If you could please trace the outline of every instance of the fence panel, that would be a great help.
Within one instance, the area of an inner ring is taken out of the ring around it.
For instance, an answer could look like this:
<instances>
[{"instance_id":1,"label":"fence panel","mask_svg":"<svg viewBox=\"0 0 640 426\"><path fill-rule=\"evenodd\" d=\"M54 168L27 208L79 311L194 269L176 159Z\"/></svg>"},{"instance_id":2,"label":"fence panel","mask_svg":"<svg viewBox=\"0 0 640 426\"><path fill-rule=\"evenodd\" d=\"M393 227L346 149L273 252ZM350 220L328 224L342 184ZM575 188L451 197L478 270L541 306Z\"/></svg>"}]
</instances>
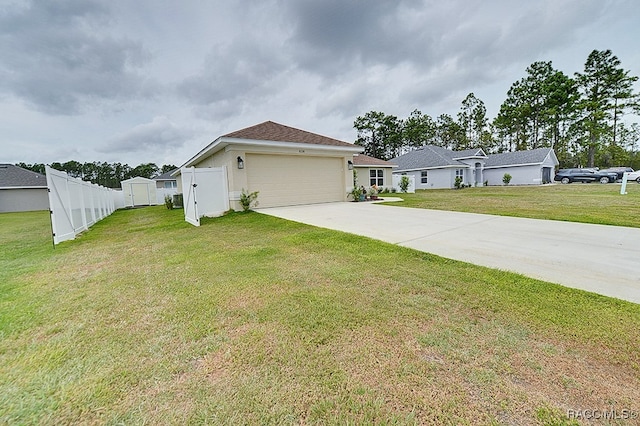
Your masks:
<instances>
[{"instance_id":1,"label":"fence panel","mask_svg":"<svg viewBox=\"0 0 640 426\"><path fill-rule=\"evenodd\" d=\"M76 235L115 211L113 190L106 188L68 176L66 173L58 171L46 166L46 174L54 244L75 238Z\"/></svg>"},{"instance_id":2,"label":"fence panel","mask_svg":"<svg viewBox=\"0 0 640 426\"><path fill-rule=\"evenodd\" d=\"M182 184L184 195L183 201L186 221L196 226L200 226L200 217L206 216L211 217L219 216L229 209L229 204L228 189L226 167L216 168L181 168Z\"/></svg>"},{"instance_id":3,"label":"fence panel","mask_svg":"<svg viewBox=\"0 0 640 426\"><path fill-rule=\"evenodd\" d=\"M392 177L393 187L398 191L396 192L401 192L400 186L400 182L403 176L407 176L409 180L409 185L407 189L408 194L409 193L415 193L415 176L411 175L405 175L393 174Z\"/></svg>"}]
</instances>

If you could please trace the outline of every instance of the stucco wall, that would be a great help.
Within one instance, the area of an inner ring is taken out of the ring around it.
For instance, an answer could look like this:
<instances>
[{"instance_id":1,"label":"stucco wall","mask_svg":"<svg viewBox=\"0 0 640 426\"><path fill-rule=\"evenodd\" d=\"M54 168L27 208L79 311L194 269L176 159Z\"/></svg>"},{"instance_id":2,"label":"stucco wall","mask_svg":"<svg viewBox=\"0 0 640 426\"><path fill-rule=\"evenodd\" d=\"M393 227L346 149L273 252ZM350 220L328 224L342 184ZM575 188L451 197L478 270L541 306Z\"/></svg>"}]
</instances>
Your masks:
<instances>
[{"instance_id":1,"label":"stucco wall","mask_svg":"<svg viewBox=\"0 0 640 426\"><path fill-rule=\"evenodd\" d=\"M49 206L48 193L46 188L40 188L24 189L18 188L16 189L0 189L0 212L17 212L26 211L49 210Z\"/></svg>"},{"instance_id":2,"label":"stucco wall","mask_svg":"<svg viewBox=\"0 0 640 426\"><path fill-rule=\"evenodd\" d=\"M357 173L357 186L363 186L367 189L370 188L370 170L383 170L384 174L384 185L381 186L391 189L393 185L392 176L392 168L386 167L354 167L354 169Z\"/></svg>"},{"instance_id":3,"label":"stucco wall","mask_svg":"<svg viewBox=\"0 0 640 426\"><path fill-rule=\"evenodd\" d=\"M542 182L542 166L538 165L531 165L529 166L517 166L487 169L484 170L484 177L490 186L499 186L504 185L502 180L505 173L511 174L512 178L509 185L540 185Z\"/></svg>"},{"instance_id":4,"label":"stucco wall","mask_svg":"<svg viewBox=\"0 0 640 426\"><path fill-rule=\"evenodd\" d=\"M428 169L428 183L422 183L421 171L416 171L406 172L406 174L414 176L416 189L438 189L453 188L455 180L457 168L443 168L439 169ZM473 184L471 171L467 169L464 169L464 183L466 184L470 183ZM402 171L396 174L403 174Z\"/></svg>"}]
</instances>

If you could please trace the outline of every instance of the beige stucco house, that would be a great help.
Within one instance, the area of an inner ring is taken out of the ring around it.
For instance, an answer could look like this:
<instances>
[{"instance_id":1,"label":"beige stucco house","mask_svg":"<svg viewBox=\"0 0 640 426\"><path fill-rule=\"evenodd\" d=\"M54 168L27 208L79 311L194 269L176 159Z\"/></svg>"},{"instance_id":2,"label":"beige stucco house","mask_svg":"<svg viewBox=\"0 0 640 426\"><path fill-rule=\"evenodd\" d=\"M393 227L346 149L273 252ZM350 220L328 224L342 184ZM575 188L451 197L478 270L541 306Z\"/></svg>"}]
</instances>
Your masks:
<instances>
[{"instance_id":1,"label":"beige stucco house","mask_svg":"<svg viewBox=\"0 0 640 426\"><path fill-rule=\"evenodd\" d=\"M241 210L239 200L242 189L248 192L259 191L258 200L260 208L269 207L342 201L347 201L347 193L353 188L353 156L363 151L362 147L356 145L273 122L269 121L230 133L217 138L180 167L226 167L230 209ZM177 178L178 191L183 192L181 179ZM178 170L172 175L177 177L182 173Z\"/></svg>"},{"instance_id":2,"label":"beige stucco house","mask_svg":"<svg viewBox=\"0 0 640 426\"><path fill-rule=\"evenodd\" d=\"M366 190L367 189L375 185L380 189L386 188L391 189L393 186L392 174L393 168L399 167L398 166L389 162L363 154L354 154L353 159L353 165L356 178L356 185L359 187L363 186Z\"/></svg>"}]
</instances>

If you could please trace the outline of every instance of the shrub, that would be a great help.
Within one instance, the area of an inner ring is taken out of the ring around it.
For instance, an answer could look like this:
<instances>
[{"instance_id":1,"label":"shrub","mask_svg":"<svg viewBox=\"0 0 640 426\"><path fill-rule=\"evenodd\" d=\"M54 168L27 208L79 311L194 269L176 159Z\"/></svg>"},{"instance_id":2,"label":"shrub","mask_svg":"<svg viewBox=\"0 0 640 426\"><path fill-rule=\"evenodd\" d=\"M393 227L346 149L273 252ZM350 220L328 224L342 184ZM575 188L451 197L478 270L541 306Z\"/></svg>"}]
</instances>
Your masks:
<instances>
[{"instance_id":1,"label":"shrub","mask_svg":"<svg viewBox=\"0 0 640 426\"><path fill-rule=\"evenodd\" d=\"M174 208L173 199L171 196L167 195L165 195L164 199L164 203L167 208L167 209L171 210Z\"/></svg>"},{"instance_id":2,"label":"shrub","mask_svg":"<svg viewBox=\"0 0 640 426\"><path fill-rule=\"evenodd\" d=\"M360 200L360 196L363 195L363 192L361 188L357 186L354 186L353 188L348 194L352 196L355 202L361 201Z\"/></svg>"},{"instance_id":3,"label":"shrub","mask_svg":"<svg viewBox=\"0 0 640 426\"><path fill-rule=\"evenodd\" d=\"M454 187L457 189L463 188L464 186L462 182L462 178L459 176L458 175L455 179L454 183Z\"/></svg>"},{"instance_id":4,"label":"shrub","mask_svg":"<svg viewBox=\"0 0 640 426\"><path fill-rule=\"evenodd\" d=\"M511 181L512 177L509 173L505 173L502 180L505 185L509 185L510 181Z\"/></svg>"},{"instance_id":5,"label":"shrub","mask_svg":"<svg viewBox=\"0 0 640 426\"><path fill-rule=\"evenodd\" d=\"M252 207L256 207L258 204L257 198L259 193L260 192L256 191L250 193L246 192L244 188L241 190L240 203L244 212L249 211Z\"/></svg>"},{"instance_id":6,"label":"shrub","mask_svg":"<svg viewBox=\"0 0 640 426\"><path fill-rule=\"evenodd\" d=\"M400 180L399 185L401 192L406 193L408 189L410 182L408 177L403 175Z\"/></svg>"}]
</instances>

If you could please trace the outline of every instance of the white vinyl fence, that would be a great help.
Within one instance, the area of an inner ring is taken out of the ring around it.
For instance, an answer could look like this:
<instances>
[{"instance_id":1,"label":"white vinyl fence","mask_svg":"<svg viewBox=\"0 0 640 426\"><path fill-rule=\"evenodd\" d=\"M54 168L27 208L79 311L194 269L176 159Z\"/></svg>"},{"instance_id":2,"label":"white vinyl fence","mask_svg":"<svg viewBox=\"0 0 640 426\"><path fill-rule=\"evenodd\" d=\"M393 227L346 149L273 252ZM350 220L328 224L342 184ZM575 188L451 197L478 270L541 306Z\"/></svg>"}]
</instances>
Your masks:
<instances>
[{"instance_id":1,"label":"white vinyl fence","mask_svg":"<svg viewBox=\"0 0 640 426\"><path fill-rule=\"evenodd\" d=\"M220 216L229 210L229 202L226 166L216 168L181 168L181 174L183 193L183 200L185 220L195 226L200 226L200 218L204 216L213 217Z\"/></svg>"},{"instance_id":2,"label":"white vinyl fence","mask_svg":"<svg viewBox=\"0 0 640 426\"><path fill-rule=\"evenodd\" d=\"M405 175L393 174L392 177L392 183L397 192L401 192L400 187L400 182L403 176L405 176L410 179L409 180L409 185L407 191L409 193L415 193L415 176L411 175Z\"/></svg>"},{"instance_id":3,"label":"white vinyl fence","mask_svg":"<svg viewBox=\"0 0 640 426\"><path fill-rule=\"evenodd\" d=\"M116 200L119 195L116 191L69 176L65 173L58 171L46 166L46 174L54 244L75 238L77 234L87 229L98 221L114 212Z\"/></svg>"}]
</instances>

